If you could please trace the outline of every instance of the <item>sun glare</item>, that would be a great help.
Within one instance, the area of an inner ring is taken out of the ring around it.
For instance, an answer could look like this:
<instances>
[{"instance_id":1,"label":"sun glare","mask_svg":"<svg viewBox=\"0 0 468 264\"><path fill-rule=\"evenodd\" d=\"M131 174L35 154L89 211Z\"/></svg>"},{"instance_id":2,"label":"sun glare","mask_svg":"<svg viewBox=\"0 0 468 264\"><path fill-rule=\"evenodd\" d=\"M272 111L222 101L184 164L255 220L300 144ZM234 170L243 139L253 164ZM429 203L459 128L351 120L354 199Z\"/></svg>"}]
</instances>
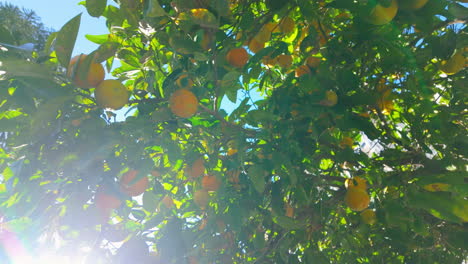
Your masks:
<instances>
[{"instance_id":1,"label":"sun glare","mask_svg":"<svg viewBox=\"0 0 468 264\"><path fill-rule=\"evenodd\" d=\"M54 255L52 254L47 254L37 257L22 257L18 258L13 261L13 264L66 264L76 264L81 263L75 260L77 259L74 260L70 257Z\"/></svg>"}]
</instances>

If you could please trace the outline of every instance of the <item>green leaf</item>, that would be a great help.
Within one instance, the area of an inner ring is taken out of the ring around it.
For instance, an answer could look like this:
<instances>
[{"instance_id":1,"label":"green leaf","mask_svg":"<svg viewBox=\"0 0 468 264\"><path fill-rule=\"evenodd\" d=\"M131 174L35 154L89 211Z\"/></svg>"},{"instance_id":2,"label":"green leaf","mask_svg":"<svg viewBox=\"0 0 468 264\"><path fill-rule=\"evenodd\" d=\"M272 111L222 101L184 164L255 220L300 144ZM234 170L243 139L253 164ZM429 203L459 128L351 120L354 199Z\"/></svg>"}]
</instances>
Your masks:
<instances>
[{"instance_id":1,"label":"green leaf","mask_svg":"<svg viewBox=\"0 0 468 264\"><path fill-rule=\"evenodd\" d=\"M230 72L223 76L223 78L221 82L221 87L226 94L226 95L231 102L236 103L237 101L237 91L242 88L242 87L239 81L240 76L239 72L232 71L234 72Z\"/></svg>"},{"instance_id":2,"label":"green leaf","mask_svg":"<svg viewBox=\"0 0 468 264\"><path fill-rule=\"evenodd\" d=\"M92 35L86 34L85 37L90 41L97 44L103 44L107 42L109 38L109 34L97 35Z\"/></svg>"},{"instance_id":3,"label":"green leaf","mask_svg":"<svg viewBox=\"0 0 468 264\"><path fill-rule=\"evenodd\" d=\"M458 223L464 222L468 222L468 202L462 197L458 197L454 196L447 192L434 192L416 191L408 193L408 204L412 207L424 209L436 217L442 219Z\"/></svg>"},{"instance_id":4,"label":"green leaf","mask_svg":"<svg viewBox=\"0 0 468 264\"><path fill-rule=\"evenodd\" d=\"M300 229L304 227L306 223L307 222L297 220L286 216L280 215L273 217L273 222L288 230Z\"/></svg>"},{"instance_id":5,"label":"green leaf","mask_svg":"<svg viewBox=\"0 0 468 264\"><path fill-rule=\"evenodd\" d=\"M144 13L145 17L159 17L167 15L165 11L162 8L157 0L150 0L146 2L148 2L148 6L145 10Z\"/></svg>"},{"instance_id":6,"label":"green leaf","mask_svg":"<svg viewBox=\"0 0 468 264\"><path fill-rule=\"evenodd\" d=\"M60 30L57 34L55 49L58 59L61 64L66 67L68 66L75 43L80 25L81 18L81 14L79 14L66 23Z\"/></svg>"},{"instance_id":7,"label":"green leaf","mask_svg":"<svg viewBox=\"0 0 468 264\"><path fill-rule=\"evenodd\" d=\"M100 17L103 13L105 9L107 4L107 0L86 0L86 8L89 14L93 17Z\"/></svg>"},{"instance_id":8,"label":"green leaf","mask_svg":"<svg viewBox=\"0 0 468 264\"><path fill-rule=\"evenodd\" d=\"M255 188L259 193L263 193L265 189L265 179L266 173L261 165L252 165L248 170L248 175L252 182Z\"/></svg>"},{"instance_id":9,"label":"green leaf","mask_svg":"<svg viewBox=\"0 0 468 264\"><path fill-rule=\"evenodd\" d=\"M143 194L142 203L143 201L143 208L147 211L151 213L155 212L158 205L159 197L161 195L157 195L150 191L148 191Z\"/></svg>"}]
</instances>

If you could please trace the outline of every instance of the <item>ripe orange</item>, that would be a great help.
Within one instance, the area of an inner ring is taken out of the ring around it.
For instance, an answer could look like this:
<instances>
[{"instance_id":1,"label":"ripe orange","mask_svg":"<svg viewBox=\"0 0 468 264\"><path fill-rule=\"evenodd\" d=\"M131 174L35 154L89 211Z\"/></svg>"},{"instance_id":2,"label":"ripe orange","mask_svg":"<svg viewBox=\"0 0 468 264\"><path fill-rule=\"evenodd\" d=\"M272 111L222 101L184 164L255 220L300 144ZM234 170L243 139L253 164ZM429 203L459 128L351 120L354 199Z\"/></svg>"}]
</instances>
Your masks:
<instances>
[{"instance_id":1,"label":"ripe orange","mask_svg":"<svg viewBox=\"0 0 468 264\"><path fill-rule=\"evenodd\" d=\"M190 91L186 89L179 89L172 94L169 100L170 108L172 113L180 117L187 118L191 117L197 112L198 106L198 100L194 94Z\"/></svg>"},{"instance_id":2,"label":"ripe orange","mask_svg":"<svg viewBox=\"0 0 468 264\"><path fill-rule=\"evenodd\" d=\"M121 191L131 196L137 196L145 192L148 187L149 183L149 179L145 176L138 180L139 181L134 182L134 180L137 176L139 172L138 170L134 170L132 169L125 173L120 180Z\"/></svg>"},{"instance_id":3,"label":"ripe orange","mask_svg":"<svg viewBox=\"0 0 468 264\"><path fill-rule=\"evenodd\" d=\"M166 208L170 208L174 206L175 205L173 199L170 197L166 195L161 201L161 203L165 205Z\"/></svg>"},{"instance_id":4,"label":"ripe orange","mask_svg":"<svg viewBox=\"0 0 468 264\"><path fill-rule=\"evenodd\" d=\"M306 65L310 67L311 68L316 68L320 65L321 59L322 58L316 57L310 57L306 59Z\"/></svg>"},{"instance_id":5,"label":"ripe orange","mask_svg":"<svg viewBox=\"0 0 468 264\"><path fill-rule=\"evenodd\" d=\"M84 69L82 65L83 62L88 55L82 54L76 56L71 59L68 67L67 74L68 77L71 78L73 77L73 82L79 87L87 89L97 87L99 83L103 81L105 76L105 72L103 66L99 63L92 62L88 69ZM86 71L86 79L83 79L79 76L84 76L84 72L82 71Z\"/></svg>"},{"instance_id":6,"label":"ripe orange","mask_svg":"<svg viewBox=\"0 0 468 264\"><path fill-rule=\"evenodd\" d=\"M237 149L229 148L227 152L227 155L230 156L231 156L237 153L239 151Z\"/></svg>"},{"instance_id":7,"label":"ripe orange","mask_svg":"<svg viewBox=\"0 0 468 264\"><path fill-rule=\"evenodd\" d=\"M388 23L393 20L393 19L396 15L398 10L398 1L396 0L392 0L390 6L386 7L382 6L381 4L377 4L371 11L366 18L367 21L372 24L377 25L383 25Z\"/></svg>"},{"instance_id":8,"label":"ripe orange","mask_svg":"<svg viewBox=\"0 0 468 264\"><path fill-rule=\"evenodd\" d=\"M256 53L264 48L265 44L261 42L260 42L254 38L250 40L249 43L248 47L251 52Z\"/></svg>"},{"instance_id":9,"label":"ripe orange","mask_svg":"<svg viewBox=\"0 0 468 264\"><path fill-rule=\"evenodd\" d=\"M283 68L287 68L291 67L293 59L291 55L282 54L277 57L277 62L279 66Z\"/></svg>"},{"instance_id":10,"label":"ripe orange","mask_svg":"<svg viewBox=\"0 0 468 264\"><path fill-rule=\"evenodd\" d=\"M321 105L326 106L331 106L329 107L336 105L338 100L337 94L333 91L326 91L325 95L325 99L321 101L320 102Z\"/></svg>"},{"instance_id":11,"label":"ripe orange","mask_svg":"<svg viewBox=\"0 0 468 264\"><path fill-rule=\"evenodd\" d=\"M305 74L310 74L311 72L310 68L306 65L303 65L299 66L299 67L295 69L295 77L299 77Z\"/></svg>"},{"instance_id":12,"label":"ripe orange","mask_svg":"<svg viewBox=\"0 0 468 264\"><path fill-rule=\"evenodd\" d=\"M97 191L94 199L96 207L103 210L106 209L115 209L119 207L122 203L122 201L117 197L105 191L104 188L99 188Z\"/></svg>"},{"instance_id":13,"label":"ripe orange","mask_svg":"<svg viewBox=\"0 0 468 264\"><path fill-rule=\"evenodd\" d=\"M271 68L275 66L276 62L276 58L272 58L268 56L264 56L266 57L263 57L262 62L264 65Z\"/></svg>"},{"instance_id":14,"label":"ripe orange","mask_svg":"<svg viewBox=\"0 0 468 264\"><path fill-rule=\"evenodd\" d=\"M347 179L345 182L345 186L347 189L354 188L360 189L362 190L366 190L367 188L367 181L364 179L360 177L357 176L351 179Z\"/></svg>"},{"instance_id":15,"label":"ripe orange","mask_svg":"<svg viewBox=\"0 0 468 264\"><path fill-rule=\"evenodd\" d=\"M345 148L347 147L352 148L354 144L354 140L350 137L343 137L339 144L341 148Z\"/></svg>"},{"instance_id":16,"label":"ripe orange","mask_svg":"<svg viewBox=\"0 0 468 264\"><path fill-rule=\"evenodd\" d=\"M194 84L192 80L188 75L188 73L184 72L180 74L176 81L176 83L179 88L183 88L187 89L191 88Z\"/></svg>"},{"instance_id":17,"label":"ripe orange","mask_svg":"<svg viewBox=\"0 0 468 264\"><path fill-rule=\"evenodd\" d=\"M117 80L104 80L96 87L95 92L95 96L97 103L100 107L113 109L117 110L121 108L128 103L129 97L129 93L126 87L122 83Z\"/></svg>"},{"instance_id":18,"label":"ripe orange","mask_svg":"<svg viewBox=\"0 0 468 264\"><path fill-rule=\"evenodd\" d=\"M289 17L284 17L280 22L278 26L281 33L288 34L294 31L295 25L295 23L293 19Z\"/></svg>"},{"instance_id":19,"label":"ripe orange","mask_svg":"<svg viewBox=\"0 0 468 264\"><path fill-rule=\"evenodd\" d=\"M196 190L193 197L195 204L197 204L200 208L204 209L208 205L209 199L209 193L205 190Z\"/></svg>"},{"instance_id":20,"label":"ripe orange","mask_svg":"<svg viewBox=\"0 0 468 264\"><path fill-rule=\"evenodd\" d=\"M235 48L233 49L232 49L227 53L226 58L227 62L231 65L238 68L242 68L247 62L249 58L248 55L247 51L243 48Z\"/></svg>"},{"instance_id":21,"label":"ripe orange","mask_svg":"<svg viewBox=\"0 0 468 264\"><path fill-rule=\"evenodd\" d=\"M198 159L194 161L192 165L187 168L187 172L189 177L194 178L201 176L204 173L205 169L204 162L203 158L198 158Z\"/></svg>"},{"instance_id":22,"label":"ripe orange","mask_svg":"<svg viewBox=\"0 0 468 264\"><path fill-rule=\"evenodd\" d=\"M217 178L216 176L211 175L207 175L202 178L202 188L207 191L216 191L220 188L221 184L221 183Z\"/></svg>"},{"instance_id":23,"label":"ripe orange","mask_svg":"<svg viewBox=\"0 0 468 264\"><path fill-rule=\"evenodd\" d=\"M376 223L377 219L376 220L376 215L375 211L370 209L366 209L360 213L361 218L363 222L369 225L372 225Z\"/></svg>"},{"instance_id":24,"label":"ripe orange","mask_svg":"<svg viewBox=\"0 0 468 264\"><path fill-rule=\"evenodd\" d=\"M361 211L365 209L369 206L370 200L370 198L366 191L362 189L356 188L349 188L346 193L345 197L345 201L348 206L351 210L356 211Z\"/></svg>"},{"instance_id":25,"label":"ripe orange","mask_svg":"<svg viewBox=\"0 0 468 264\"><path fill-rule=\"evenodd\" d=\"M285 203L285 216L292 218L294 215L294 209L289 203Z\"/></svg>"},{"instance_id":26,"label":"ripe orange","mask_svg":"<svg viewBox=\"0 0 468 264\"><path fill-rule=\"evenodd\" d=\"M440 67L441 70L448 75L452 75L457 73L463 69L464 69L465 65L466 59L463 54L463 50L459 48L452 56L449 60L441 62Z\"/></svg>"}]
</instances>

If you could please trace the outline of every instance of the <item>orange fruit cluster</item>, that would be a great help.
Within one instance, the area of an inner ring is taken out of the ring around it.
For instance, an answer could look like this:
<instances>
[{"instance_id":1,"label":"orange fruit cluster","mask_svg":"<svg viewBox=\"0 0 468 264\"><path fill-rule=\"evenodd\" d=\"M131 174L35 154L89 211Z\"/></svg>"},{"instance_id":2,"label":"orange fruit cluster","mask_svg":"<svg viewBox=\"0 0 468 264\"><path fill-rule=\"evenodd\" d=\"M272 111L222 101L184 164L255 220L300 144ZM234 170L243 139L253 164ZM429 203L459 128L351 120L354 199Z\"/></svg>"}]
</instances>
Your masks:
<instances>
[{"instance_id":1,"label":"orange fruit cluster","mask_svg":"<svg viewBox=\"0 0 468 264\"><path fill-rule=\"evenodd\" d=\"M132 169L125 173L120 180L120 183L121 191L125 193L130 196L138 196L145 192L149 185L149 181L148 177L145 176L136 181L135 180L139 172L138 170L134 170Z\"/></svg>"},{"instance_id":2,"label":"orange fruit cluster","mask_svg":"<svg viewBox=\"0 0 468 264\"><path fill-rule=\"evenodd\" d=\"M67 72L67 76L72 79L75 84L76 85L81 88L87 89L96 87L104 80L105 76L105 72L103 66L99 63L94 62L94 61L90 64L88 69L85 69L83 65L84 60L88 57L84 54L80 54L72 58L70 61ZM85 76L85 78L82 77Z\"/></svg>"},{"instance_id":3,"label":"orange fruit cluster","mask_svg":"<svg viewBox=\"0 0 468 264\"><path fill-rule=\"evenodd\" d=\"M345 182L345 186L347 190L345 197L345 202L351 210L356 211L362 211L368 207L370 203L370 198L366 190L367 186L366 180L359 177L355 177L352 179L347 179Z\"/></svg>"}]
</instances>

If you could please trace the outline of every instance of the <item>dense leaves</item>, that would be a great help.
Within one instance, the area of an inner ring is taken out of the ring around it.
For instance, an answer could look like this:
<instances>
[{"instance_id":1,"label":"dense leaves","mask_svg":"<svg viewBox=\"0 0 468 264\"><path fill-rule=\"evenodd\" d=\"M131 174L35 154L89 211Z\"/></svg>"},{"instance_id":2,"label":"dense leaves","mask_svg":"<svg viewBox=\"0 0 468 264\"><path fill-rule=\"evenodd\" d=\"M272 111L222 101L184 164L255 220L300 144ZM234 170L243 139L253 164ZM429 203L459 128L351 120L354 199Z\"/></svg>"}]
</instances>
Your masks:
<instances>
[{"instance_id":1,"label":"dense leaves","mask_svg":"<svg viewBox=\"0 0 468 264\"><path fill-rule=\"evenodd\" d=\"M466 256L468 209L466 175L466 82L465 55L466 43L466 7L456 1L430 0L422 7L399 9L390 23L370 23L369 15L395 6L396 1L335 1L121 0L102 9L103 1L85 1L90 15L106 17L110 34L86 37L101 46L89 58L105 63L112 76L125 84L131 95L125 108L118 111L100 108L96 103L94 89L77 88L66 73L79 24L79 16L72 19L55 36L55 52L42 51L27 59L2 48L0 90L0 197L1 243L5 244L7 234L14 233L33 255L43 253L45 245L57 245L56 252L84 257L86 263L302 263L462 263ZM198 98L197 113L184 115L178 114L185 103L170 103L171 94L181 92ZM360 206L348 207L353 191L370 200L371 220L360 215L369 202L358 201ZM130 196L126 189L143 181L145 190L141 196ZM242 47L249 58L232 55ZM15 260L15 255L4 246L4 256ZM363 179L368 188L352 189L361 184Z\"/></svg>"}]
</instances>

